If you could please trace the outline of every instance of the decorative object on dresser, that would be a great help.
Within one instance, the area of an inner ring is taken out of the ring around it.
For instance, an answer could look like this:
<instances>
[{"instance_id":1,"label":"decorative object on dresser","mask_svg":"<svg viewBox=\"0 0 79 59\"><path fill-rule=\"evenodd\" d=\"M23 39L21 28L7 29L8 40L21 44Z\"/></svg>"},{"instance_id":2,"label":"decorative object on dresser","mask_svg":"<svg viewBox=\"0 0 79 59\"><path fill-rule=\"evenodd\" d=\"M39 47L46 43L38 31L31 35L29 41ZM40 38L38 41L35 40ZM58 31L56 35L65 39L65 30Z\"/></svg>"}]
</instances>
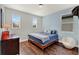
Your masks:
<instances>
[{"instance_id":1,"label":"decorative object on dresser","mask_svg":"<svg viewBox=\"0 0 79 59\"><path fill-rule=\"evenodd\" d=\"M3 31L2 34L2 38L1 36L2 40L4 40L8 39L9 35L9 31Z\"/></svg>"}]
</instances>

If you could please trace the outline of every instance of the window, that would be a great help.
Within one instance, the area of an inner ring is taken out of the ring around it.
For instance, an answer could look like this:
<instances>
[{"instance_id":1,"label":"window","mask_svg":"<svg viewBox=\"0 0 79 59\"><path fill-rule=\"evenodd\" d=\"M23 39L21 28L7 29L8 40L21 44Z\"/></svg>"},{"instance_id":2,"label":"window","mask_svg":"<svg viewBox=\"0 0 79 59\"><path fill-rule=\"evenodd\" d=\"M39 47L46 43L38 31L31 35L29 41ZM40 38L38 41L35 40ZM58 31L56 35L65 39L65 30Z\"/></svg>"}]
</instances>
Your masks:
<instances>
[{"instance_id":1,"label":"window","mask_svg":"<svg viewBox=\"0 0 79 59\"><path fill-rule=\"evenodd\" d=\"M68 16L63 16L62 19L62 31L68 31L72 32L73 30L73 22L74 24L73 16L71 15L66 15Z\"/></svg>"},{"instance_id":2,"label":"window","mask_svg":"<svg viewBox=\"0 0 79 59\"><path fill-rule=\"evenodd\" d=\"M37 28L37 17L33 16L33 23L32 21L33 25L33 28Z\"/></svg>"}]
</instances>

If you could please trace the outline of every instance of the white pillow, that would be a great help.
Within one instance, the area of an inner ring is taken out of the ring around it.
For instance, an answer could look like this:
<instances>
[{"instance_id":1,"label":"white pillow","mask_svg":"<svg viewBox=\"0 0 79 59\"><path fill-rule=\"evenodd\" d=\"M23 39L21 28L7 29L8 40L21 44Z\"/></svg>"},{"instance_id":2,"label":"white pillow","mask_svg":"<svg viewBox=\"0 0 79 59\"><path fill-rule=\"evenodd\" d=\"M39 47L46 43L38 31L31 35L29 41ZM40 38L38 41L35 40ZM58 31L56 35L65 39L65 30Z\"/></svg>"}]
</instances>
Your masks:
<instances>
[{"instance_id":1,"label":"white pillow","mask_svg":"<svg viewBox=\"0 0 79 59\"><path fill-rule=\"evenodd\" d=\"M50 33L50 30L44 30L45 33Z\"/></svg>"}]
</instances>

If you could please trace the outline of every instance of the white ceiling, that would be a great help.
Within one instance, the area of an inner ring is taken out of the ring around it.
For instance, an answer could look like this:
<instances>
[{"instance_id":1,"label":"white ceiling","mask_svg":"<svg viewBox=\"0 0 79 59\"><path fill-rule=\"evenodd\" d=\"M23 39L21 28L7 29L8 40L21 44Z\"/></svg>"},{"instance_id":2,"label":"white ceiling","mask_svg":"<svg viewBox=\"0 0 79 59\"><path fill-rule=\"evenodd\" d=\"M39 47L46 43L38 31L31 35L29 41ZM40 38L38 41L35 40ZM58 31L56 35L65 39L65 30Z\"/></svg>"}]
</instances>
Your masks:
<instances>
[{"instance_id":1,"label":"white ceiling","mask_svg":"<svg viewBox=\"0 0 79 59\"><path fill-rule=\"evenodd\" d=\"M3 6L14 9L21 11L26 12L40 16L44 16L58 11L61 10L66 9L77 5L73 4L44 4L43 7L39 7L38 4L4 4Z\"/></svg>"}]
</instances>

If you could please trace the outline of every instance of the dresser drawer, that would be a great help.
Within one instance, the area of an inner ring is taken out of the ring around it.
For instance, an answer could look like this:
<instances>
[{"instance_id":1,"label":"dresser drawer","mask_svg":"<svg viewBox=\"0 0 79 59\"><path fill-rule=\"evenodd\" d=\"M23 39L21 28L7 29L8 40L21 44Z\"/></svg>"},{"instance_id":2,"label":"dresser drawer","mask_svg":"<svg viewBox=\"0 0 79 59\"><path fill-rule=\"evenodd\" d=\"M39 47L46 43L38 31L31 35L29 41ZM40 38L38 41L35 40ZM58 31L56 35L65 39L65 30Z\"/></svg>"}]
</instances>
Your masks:
<instances>
[{"instance_id":1,"label":"dresser drawer","mask_svg":"<svg viewBox=\"0 0 79 59\"><path fill-rule=\"evenodd\" d=\"M13 38L15 39L3 40L1 42L1 53L4 55L10 55L19 54L19 38Z\"/></svg>"}]
</instances>

